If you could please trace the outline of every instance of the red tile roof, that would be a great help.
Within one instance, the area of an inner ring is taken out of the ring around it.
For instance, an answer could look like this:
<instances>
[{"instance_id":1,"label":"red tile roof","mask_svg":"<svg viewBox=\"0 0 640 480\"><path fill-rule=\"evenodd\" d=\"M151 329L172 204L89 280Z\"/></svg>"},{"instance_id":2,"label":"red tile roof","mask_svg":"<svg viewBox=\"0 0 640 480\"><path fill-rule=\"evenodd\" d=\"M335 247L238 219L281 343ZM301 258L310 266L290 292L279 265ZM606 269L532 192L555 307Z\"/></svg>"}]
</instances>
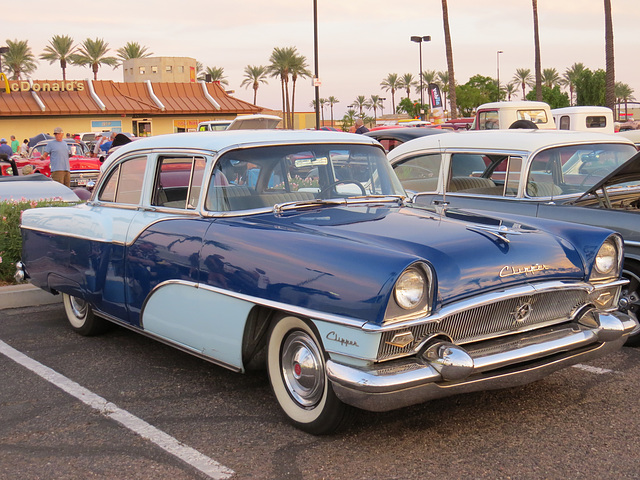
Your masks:
<instances>
[{"instance_id":1,"label":"red tile roof","mask_svg":"<svg viewBox=\"0 0 640 480\"><path fill-rule=\"evenodd\" d=\"M261 113L262 108L229 96L220 85L213 83L204 84L207 92L213 102L206 96L202 83L151 83L151 92L147 83L118 83L111 81L70 81L65 83L72 88L62 90L62 81L36 80L28 91L28 82L10 81L13 87L10 93L0 92L0 116L83 115L118 114L170 115L239 114ZM92 87L98 100L91 95ZM44 104L44 112L38 102Z\"/></svg>"}]
</instances>

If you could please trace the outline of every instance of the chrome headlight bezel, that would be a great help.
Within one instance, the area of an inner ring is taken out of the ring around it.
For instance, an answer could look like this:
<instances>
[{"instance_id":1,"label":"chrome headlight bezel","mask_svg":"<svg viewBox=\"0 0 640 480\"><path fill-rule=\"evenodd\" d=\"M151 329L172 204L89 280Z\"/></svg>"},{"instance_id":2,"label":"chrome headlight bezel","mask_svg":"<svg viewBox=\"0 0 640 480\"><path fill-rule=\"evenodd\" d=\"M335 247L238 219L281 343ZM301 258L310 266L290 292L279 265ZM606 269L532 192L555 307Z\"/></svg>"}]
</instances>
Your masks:
<instances>
[{"instance_id":1,"label":"chrome headlight bezel","mask_svg":"<svg viewBox=\"0 0 640 480\"><path fill-rule=\"evenodd\" d=\"M594 258L589 281L593 283L602 283L614 281L620 278L623 262L623 241L620 235L615 234L610 236L603 242Z\"/></svg>"},{"instance_id":2,"label":"chrome headlight bezel","mask_svg":"<svg viewBox=\"0 0 640 480\"><path fill-rule=\"evenodd\" d=\"M410 265L398 276L393 288L385 313L384 322L386 324L427 316L431 313L432 303L434 296L434 275L430 266L423 262L417 262Z\"/></svg>"}]
</instances>

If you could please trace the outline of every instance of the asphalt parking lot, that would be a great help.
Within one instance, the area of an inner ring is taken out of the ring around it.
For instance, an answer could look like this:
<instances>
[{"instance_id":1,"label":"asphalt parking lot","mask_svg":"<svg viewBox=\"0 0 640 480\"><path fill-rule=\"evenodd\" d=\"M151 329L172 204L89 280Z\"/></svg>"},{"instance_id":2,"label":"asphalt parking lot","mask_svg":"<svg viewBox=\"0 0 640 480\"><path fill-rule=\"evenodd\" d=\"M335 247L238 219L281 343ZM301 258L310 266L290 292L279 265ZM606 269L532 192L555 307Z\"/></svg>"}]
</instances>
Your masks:
<instances>
[{"instance_id":1,"label":"asphalt parking lot","mask_svg":"<svg viewBox=\"0 0 640 480\"><path fill-rule=\"evenodd\" d=\"M368 479L467 478L493 479L638 478L640 470L639 404L637 397L640 387L640 350L626 347L607 358L560 371L537 383L512 389L463 395L382 414L358 412L348 430L328 437L314 437L290 427L281 416L264 373L235 374L119 327L100 337L78 337L67 326L62 304L48 305L0 310L0 478L61 479L152 479L163 478L182 479L223 478L252 479Z\"/></svg>"}]
</instances>

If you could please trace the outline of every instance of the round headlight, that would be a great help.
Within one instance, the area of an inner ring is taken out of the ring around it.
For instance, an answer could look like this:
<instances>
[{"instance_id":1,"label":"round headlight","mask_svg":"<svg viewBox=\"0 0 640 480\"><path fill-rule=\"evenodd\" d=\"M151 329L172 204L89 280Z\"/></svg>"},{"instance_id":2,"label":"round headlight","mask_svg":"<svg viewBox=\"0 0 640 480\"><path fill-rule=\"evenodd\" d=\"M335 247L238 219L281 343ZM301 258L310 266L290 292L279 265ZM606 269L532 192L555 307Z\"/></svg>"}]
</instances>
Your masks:
<instances>
[{"instance_id":1,"label":"round headlight","mask_svg":"<svg viewBox=\"0 0 640 480\"><path fill-rule=\"evenodd\" d=\"M396 284L395 291L395 296L397 304L404 309L409 310L417 307L424 300L427 290L426 281L424 275L419 271L415 269L408 269L401 275Z\"/></svg>"},{"instance_id":2,"label":"round headlight","mask_svg":"<svg viewBox=\"0 0 640 480\"><path fill-rule=\"evenodd\" d=\"M598 273L604 275L613 274L618 264L618 259L617 250L613 244L609 242L605 242L600 249L595 260L595 268Z\"/></svg>"}]
</instances>

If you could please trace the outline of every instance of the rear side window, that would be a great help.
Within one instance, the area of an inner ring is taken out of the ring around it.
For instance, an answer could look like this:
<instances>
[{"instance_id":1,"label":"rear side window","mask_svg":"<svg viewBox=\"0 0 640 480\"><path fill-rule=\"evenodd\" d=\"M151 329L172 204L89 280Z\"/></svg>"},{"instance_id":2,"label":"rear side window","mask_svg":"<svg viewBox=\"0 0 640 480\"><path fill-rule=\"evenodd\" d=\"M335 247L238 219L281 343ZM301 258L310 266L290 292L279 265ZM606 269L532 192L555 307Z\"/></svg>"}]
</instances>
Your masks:
<instances>
[{"instance_id":1,"label":"rear side window","mask_svg":"<svg viewBox=\"0 0 640 480\"><path fill-rule=\"evenodd\" d=\"M589 128L603 128L607 126L606 117L604 116L587 116L586 119L586 127Z\"/></svg>"},{"instance_id":2,"label":"rear side window","mask_svg":"<svg viewBox=\"0 0 640 480\"><path fill-rule=\"evenodd\" d=\"M480 130L486 130L499 129L499 118L498 111L494 110L490 111L483 111L479 113L478 118L478 124Z\"/></svg>"}]
</instances>

